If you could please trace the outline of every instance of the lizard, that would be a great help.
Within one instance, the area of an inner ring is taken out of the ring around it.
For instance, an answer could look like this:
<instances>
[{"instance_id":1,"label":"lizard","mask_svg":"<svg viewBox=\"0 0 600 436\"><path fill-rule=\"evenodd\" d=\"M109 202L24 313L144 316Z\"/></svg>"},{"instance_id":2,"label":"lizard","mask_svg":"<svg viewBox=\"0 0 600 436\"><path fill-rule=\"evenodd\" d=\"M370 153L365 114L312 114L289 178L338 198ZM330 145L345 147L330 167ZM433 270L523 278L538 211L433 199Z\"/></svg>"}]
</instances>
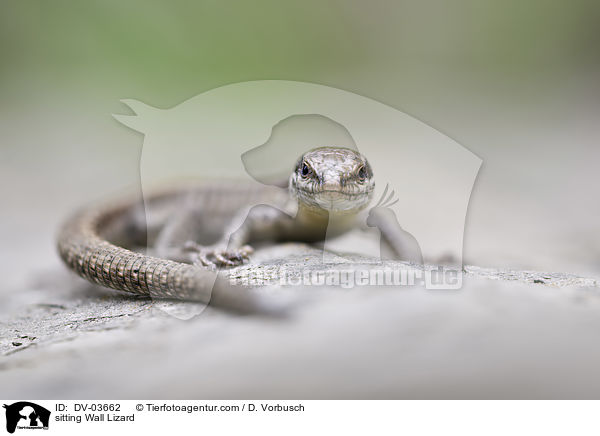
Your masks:
<instances>
[{"instance_id":1,"label":"lizard","mask_svg":"<svg viewBox=\"0 0 600 436\"><path fill-rule=\"evenodd\" d=\"M207 302L223 291L226 296L232 286L222 277L215 274L216 269L238 266L249 260L254 242L291 240L309 242L324 240L325 236L340 234L359 225L360 217L372 198L375 186L373 171L367 159L357 151L342 147L319 147L300 155L289 177L287 191L273 186L232 183L206 183L193 188L155 194L147 199L149 205L176 204L175 211L169 217L147 225L148 244L154 246L148 254L130 249L141 232L133 216L136 209L131 201L113 202L105 207L92 206L75 214L61 228L58 238L58 252L68 267L90 282L129 293L168 299L197 300ZM383 238L394 242L394 234L381 234ZM202 237L206 240L213 243L203 244ZM239 291L234 298L241 298Z\"/></svg>"}]
</instances>

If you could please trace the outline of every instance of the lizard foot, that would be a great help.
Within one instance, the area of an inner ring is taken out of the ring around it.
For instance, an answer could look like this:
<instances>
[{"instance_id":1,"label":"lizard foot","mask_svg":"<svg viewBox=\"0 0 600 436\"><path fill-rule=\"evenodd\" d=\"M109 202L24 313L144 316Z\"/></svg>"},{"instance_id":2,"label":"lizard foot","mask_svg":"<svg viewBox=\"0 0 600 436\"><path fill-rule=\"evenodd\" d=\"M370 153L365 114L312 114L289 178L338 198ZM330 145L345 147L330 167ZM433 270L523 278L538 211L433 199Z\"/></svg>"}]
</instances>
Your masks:
<instances>
[{"instance_id":1,"label":"lizard foot","mask_svg":"<svg viewBox=\"0 0 600 436\"><path fill-rule=\"evenodd\" d=\"M221 267L233 267L238 266L249 260L249 256L253 253L253 248L247 245L240 248L231 250L210 248L211 247L205 247L190 241L185 244L184 249L193 253L193 264L199 266L214 268Z\"/></svg>"}]
</instances>

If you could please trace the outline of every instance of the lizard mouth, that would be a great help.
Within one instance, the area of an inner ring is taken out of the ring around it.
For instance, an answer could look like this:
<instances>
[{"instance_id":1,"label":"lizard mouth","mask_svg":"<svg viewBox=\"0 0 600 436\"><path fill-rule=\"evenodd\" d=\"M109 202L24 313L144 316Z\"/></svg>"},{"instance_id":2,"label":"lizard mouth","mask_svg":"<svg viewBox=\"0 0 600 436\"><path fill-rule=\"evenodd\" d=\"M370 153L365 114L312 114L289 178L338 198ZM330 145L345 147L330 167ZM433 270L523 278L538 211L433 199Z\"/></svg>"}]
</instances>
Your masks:
<instances>
[{"instance_id":1,"label":"lizard mouth","mask_svg":"<svg viewBox=\"0 0 600 436\"><path fill-rule=\"evenodd\" d=\"M310 207L331 211L358 211L366 207L371 199L372 191L350 192L346 192L338 190L316 190L318 191L298 189L298 199Z\"/></svg>"}]
</instances>

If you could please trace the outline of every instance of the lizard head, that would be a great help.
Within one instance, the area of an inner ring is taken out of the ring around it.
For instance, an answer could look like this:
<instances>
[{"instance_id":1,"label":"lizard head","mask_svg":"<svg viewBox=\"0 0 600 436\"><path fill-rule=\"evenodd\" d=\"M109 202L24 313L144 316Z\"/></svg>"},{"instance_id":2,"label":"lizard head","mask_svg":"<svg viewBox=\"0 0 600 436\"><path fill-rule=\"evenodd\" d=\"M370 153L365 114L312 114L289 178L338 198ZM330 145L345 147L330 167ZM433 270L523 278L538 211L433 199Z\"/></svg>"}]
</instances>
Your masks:
<instances>
[{"instance_id":1,"label":"lizard head","mask_svg":"<svg viewBox=\"0 0 600 436\"><path fill-rule=\"evenodd\" d=\"M289 188L292 195L302 205L314 210L319 210L331 212L352 213L357 212L366 207L370 201L375 187L373 172L366 158L359 153L351 149L334 147L320 147L307 152L300 157L289 179Z\"/></svg>"}]
</instances>

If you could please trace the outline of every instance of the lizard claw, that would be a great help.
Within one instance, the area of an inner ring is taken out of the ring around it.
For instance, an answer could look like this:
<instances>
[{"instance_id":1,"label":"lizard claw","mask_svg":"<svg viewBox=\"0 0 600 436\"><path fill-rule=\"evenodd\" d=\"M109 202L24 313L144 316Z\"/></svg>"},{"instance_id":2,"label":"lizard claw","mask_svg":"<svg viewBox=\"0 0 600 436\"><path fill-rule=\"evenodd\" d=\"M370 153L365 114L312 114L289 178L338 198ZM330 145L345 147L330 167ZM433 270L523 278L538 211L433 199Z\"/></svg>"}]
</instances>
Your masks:
<instances>
[{"instance_id":1,"label":"lizard claw","mask_svg":"<svg viewBox=\"0 0 600 436\"><path fill-rule=\"evenodd\" d=\"M208 267L214 269L218 267L235 267L240 265L249 260L249 255L253 253L253 248L247 245L238 249L228 250L209 248L201 246L194 242L190 241L184 245L184 250L193 252L193 257L192 264L199 266Z\"/></svg>"}]
</instances>

